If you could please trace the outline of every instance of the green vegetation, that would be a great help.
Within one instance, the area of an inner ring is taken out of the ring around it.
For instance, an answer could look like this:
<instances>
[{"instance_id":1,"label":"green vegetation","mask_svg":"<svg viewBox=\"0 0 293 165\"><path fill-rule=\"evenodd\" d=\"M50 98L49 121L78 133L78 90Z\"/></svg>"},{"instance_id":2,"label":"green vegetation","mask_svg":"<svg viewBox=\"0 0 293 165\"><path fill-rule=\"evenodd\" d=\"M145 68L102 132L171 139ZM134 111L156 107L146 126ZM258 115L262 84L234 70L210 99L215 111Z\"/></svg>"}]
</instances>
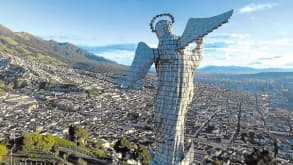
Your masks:
<instances>
[{"instance_id":1,"label":"green vegetation","mask_svg":"<svg viewBox=\"0 0 293 165\"><path fill-rule=\"evenodd\" d=\"M118 140L116 144L115 143L114 148L117 152L121 152L122 154L123 159L126 154L127 153L131 155L132 155L132 157L138 160L144 165L146 165L150 163L151 158L148 152L148 150L145 146L141 145L134 144L130 142L127 138L123 138L119 140Z\"/></svg>"},{"instance_id":2,"label":"green vegetation","mask_svg":"<svg viewBox=\"0 0 293 165\"><path fill-rule=\"evenodd\" d=\"M34 145L33 134L25 134L23 137L23 148L22 148L25 153L29 152L30 151L34 150Z\"/></svg>"},{"instance_id":3,"label":"green vegetation","mask_svg":"<svg viewBox=\"0 0 293 165\"><path fill-rule=\"evenodd\" d=\"M95 87L93 87L88 91L90 96L98 96L96 95L101 94L101 91Z\"/></svg>"},{"instance_id":4,"label":"green vegetation","mask_svg":"<svg viewBox=\"0 0 293 165\"><path fill-rule=\"evenodd\" d=\"M75 126L70 126L69 131L70 140L76 143L78 144L76 145L84 145L88 137L88 134L86 130L79 125L73 125Z\"/></svg>"},{"instance_id":5,"label":"green vegetation","mask_svg":"<svg viewBox=\"0 0 293 165\"><path fill-rule=\"evenodd\" d=\"M150 163L151 158L148 152L148 149L145 147L141 145L140 147L139 145L139 152L138 150L139 155L138 158L141 162L143 165L146 165Z\"/></svg>"},{"instance_id":6,"label":"green vegetation","mask_svg":"<svg viewBox=\"0 0 293 165\"><path fill-rule=\"evenodd\" d=\"M4 94L4 92L13 93L14 91L13 90L13 86L14 84L12 80L12 82L0 80L0 96Z\"/></svg>"},{"instance_id":7,"label":"green vegetation","mask_svg":"<svg viewBox=\"0 0 293 165\"><path fill-rule=\"evenodd\" d=\"M2 95L3 94L5 90L5 86L4 82L0 80L0 95Z\"/></svg>"},{"instance_id":8,"label":"green vegetation","mask_svg":"<svg viewBox=\"0 0 293 165\"><path fill-rule=\"evenodd\" d=\"M14 46L18 45L18 43L13 39L9 37L5 36L6 37L2 37L8 44Z\"/></svg>"},{"instance_id":9,"label":"green vegetation","mask_svg":"<svg viewBox=\"0 0 293 165\"><path fill-rule=\"evenodd\" d=\"M36 58L32 55L30 54L28 55L26 55L26 57L27 59L32 60Z\"/></svg>"},{"instance_id":10,"label":"green vegetation","mask_svg":"<svg viewBox=\"0 0 293 165\"><path fill-rule=\"evenodd\" d=\"M27 54L32 53L27 49L22 47L19 49L21 49L23 53L27 55Z\"/></svg>"},{"instance_id":11,"label":"green vegetation","mask_svg":"<svg viewBox=\"0 0 293 165\"><path fill-rule=\"evenodd\" d=\"M43 63L48 64L61 65L65 65L64 63L59 60L58 60L55 58L48 55L45 55L40 53L36 53L35 55L30 52L26 49L24 48L20 48L22 49L21 51L26 54L26 58L32 60L38 60Z\"/></svg>"},{"instance_id":12,"label":"green vegetation","mask_svg":"<svg viewBox=\"0 0 293 165\"><path fill-rule=\"evenodd\" d=\"M114 62L98 56L83 49L69 43L61 43L53 41L47 41L28 33L22 32L11 32L8 28L1 26L0 43L0 51L13 55L30 59L35 60L39 60L42 62L53 65L67 65L86 70L97 72L117 72L119 73L127 70L127 67L118 64Z\"/></svg>"},{"instance_id":13,"label":"green vegetation","mask_svg":"<svg viewBox=\"0 0 293 165\"><path fill-rule=\"evenodd\" d=\"M98 148L103 148L104 141L102 139L98 139L95 143L95 147Z\"/></svg>"},{"instance_id":14,"label":"green vegetation","mask_svg":"<svg viewBox=\"0 0 293 165\"><path fill-rule=\"evenodd\" d=\"M28 47L22 43L20 41L20 43L12 38L7 36L4 36L0 37L0 50L4 51L11 54L19 56L31 54L34 54L26 48L28 48Z\"/></svg>"},{"instance_id":15,"label":"green vegetation","mask_svg":"<svg viewBox=\"0 0 293 165\"><path fill-rule=\"evenodd\" d=\"M127 150L131 150L133 148L137 148L135 146L131 144L127 138L122 138L121 143L122 147L126 148Z\"/></svg>"},{"instance_id":16,"label":"green vegetation","mask_svg":"<svg viewBox=\"0 0 293 165\"><path fill-rule=\"evenodd\" d=\"M14 79L13 84L13 89L20 88L25 88L23 87L27 86L27 81L19 78L15 78L17 79Z\"/></svg>"},{"instance_id":17,"label":"green vegetation","mask_svg":"<svg viewBox=\"0 0 293 165\"><path fill-rule=\"evenodd\" d=\"M110 157L110 156L106 150L106 148L104 148L103 143L104 145L104 141L100 139L99 139L94 143L95 149L94 151L95 155L96 155L100 158L106 157Z\"/></svg>"},{"instance_id":18,"label":"green vegetation","mask_svg":"<svg viewBox=\"0 0 293 165\"><path fill-rule=\"evenodd\" d=\"M71 141L51 135L51 134L42 135L38 133L35 133L31 134L25 134L23 140L23 145L22 149L29 157L33 157L35 158L40 157L40 154L36 154L39 153L49 153L49 152L57 154L59 152L58 147L71 148L77 149L80 152L85 153L89 155L93 155L98 157L101 158L109 158L110 156L104 148L89 148L83 145L79 145L79 146L75 143ZM79 134L83 137L87 137L87 133L84 132L84 130L79 130Z\"/></svg>"},{"instance_id":19,"label":"green vegetation","mask_svg":"<svg viewBox=\"0 0 293 165\"><path fill-rule=\"evenodd\" d=\"M253 149L255 150L249 155L246 155L244 160L246 164L250 164L265 165L275 165L276 163L276 161L271 154L270 151L257 149Z\"/></svg>"},{"instance_id":20,"label":"green vegetation","mask_svg":"<svg viewBox=\"0 0 293 165\"><path fill-rule=\"evenodd\" d=\"M42 53L38 53L36 57L36 58L42 62L42 63L49 64L53 64L51 63L55 62L55 60L49 56L41 54Z\"/></svg>"},{"instance_id":21,"label":"green vegetation","mask_svg":"<svg viewBox=\"0 0 293 165\"><path fill-rule=\"evenodd\" d=\"M8 47L0 42L0 50L8 53L17 55L17 51L13 49Z\"/></svg>"},{"instance_id":22,"label":"green vegetation","mask_svg":"<svg viewBox=\"0 0 293 165\"><path fill-rule=\"evenodd\" d=\"M57 82L56 80L50 77L49 78L50 86L54 86Z\"/></svg>"},{"instance_id":23,"label":"green vegetation","mask_svg":"<svg viewBox=\"0 0 293 165\"><path fill-rule=\"evenodd\" d=\"M3 161L5 156L8 154L8 150L6 146L7 145L1 144L0 145L0 162L2 162Z\"/></svg>"},{"instance_id":24,"label":"green vegetation","mask_svg":"<svg viewBox=\"0 0 293 165\"><path fill-rule=\"evenodd\" d=\"M50 134L44 135L42 135L38 133L33 133L35 134L25 134L23 140L23 151L29 155L31 157L39 157L39 154L31 153L33 151L40 151L46 153L50 152L52 148L56 143L55 137Z\"/></svg>"},{"instance_id":25,"label":"green vegetation","mask_svg":"<svg viewBox=\"0 0 293 165\"><path fill-rule=\"evenodd\" d=\"M97 148L92 152L99 158L104 158L111 157L109 153L107 152L105 148Z\"/></svg>"},{"instance_id":26,"label":"green vegetation","mask_svg":"<svg viewBox=\"0 0 293 165\"><path fill-rule=\"evenodd\" d=\"M81 158L79 158L77 162L78 165L87 165L87 162Z\"/></svg>"},{"instance_id":27,"label":"green vegetation","mask_svg":"<svg viewBox=\"0 0 293 165\"><path fill-rule=\"evenodd\" d=\"M211 157L205 158L204 162L202 163L205 164L217 165L221 165L225 162L221 161L224 159L218 156L213 156Z\"/></svg>"},{"instance_id":28,"label":"green vegetation","mask_svg":"<svg viewBox=\"0 0 293 165\"><path fill-rule=\"evenodd\" d=\"M74 142L61 138L57 137L53 137L55 138L56 146L60 146L70 148L77 147L77 146Z\"/></svg>"}]
</instances>

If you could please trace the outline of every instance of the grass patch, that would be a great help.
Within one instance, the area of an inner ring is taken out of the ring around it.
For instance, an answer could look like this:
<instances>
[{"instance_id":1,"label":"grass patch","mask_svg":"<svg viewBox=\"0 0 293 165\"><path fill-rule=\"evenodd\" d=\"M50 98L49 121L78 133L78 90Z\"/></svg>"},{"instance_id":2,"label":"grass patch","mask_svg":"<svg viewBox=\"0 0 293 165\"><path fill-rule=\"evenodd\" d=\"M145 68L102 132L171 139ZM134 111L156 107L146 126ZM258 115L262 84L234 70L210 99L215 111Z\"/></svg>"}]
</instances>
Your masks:
<instances>
[{"instance_id":1,"label":"grass patch","mask_svg":"<svg viewBox=\"0 0 293 165\"><path fill-rule=\"evenodd\" d=\"M5 86L4 82L0 80L0 95L2 95L3 94L5 90Z\"/></svg>"},{"instance_id":2,"label":"grass patch","mask_svg":"<svg viewBox=\"0 0 293 165\"><path fill-rule=\"evenodd\" d=\"M29 54L25 56L27 57L26 58L30 60L36 59L35 58L33 55Z\"/></svg>"},{"instance_id":3,"label":"grass patch","mask_svg":"<svg viewBox=\"0 0 293 165\"><path fill-rule=\"evenodd\" d=\"M37 53L37 54L36 58L42 62L42 63L49 64L60 65L64 65L64 63L58 60L47 55L44 55L40 53Z\"/></svg>"},{"instance_id":4,"label":"grass patch","mask_svg":"<svg viewBox=\"0 0 293 165\"><path fill-rule=\"evenodd\" d=\"M0 42L0 50L7 53L12 54L17 54L17 51L8 47Z\"/></svg>"},{"instance_id":5,"label":"grass patch","mask_svg":"<svg viewBox=\"0 0 293 165\"><path fill-rule=\"evenodd\" d=\"M14 46L18 45L18 43L13 39L9 37L2 37L8 44Z\"/></svg>"},{"instance_id":6,"label":"grass patch","mask_svg":"<svg viewBox=\"0 0 293 165\"><path fill-rule=\"evenodd\" d=\"M36 57L37 59L44 63L49 64L53 63L54 60L50 57L49 56L38 53Z\"/></svg>"},{"instance_id":7,"label":"grass patch","mask_svg":"<svg viewBox=\"0 0 293 165\"><path fill-rule=\"evenodd\" d=\"M24 137L23 144L24 144L22 148L25 153L33 153L36 151L41 151L45 153L52 151L54 147L61 147L75 149L80 152L85 153L89 155L96 156L100 158L108 158L112 156L103 148L90 148L86 146L82 145L77 146L77 144L73 142L50 134L42 135L38 133L34 133L32 134L25 134ZM28 156L36 158L40 156L41 155L33 155L28 154Z\"/></svg>"}]
</instances>

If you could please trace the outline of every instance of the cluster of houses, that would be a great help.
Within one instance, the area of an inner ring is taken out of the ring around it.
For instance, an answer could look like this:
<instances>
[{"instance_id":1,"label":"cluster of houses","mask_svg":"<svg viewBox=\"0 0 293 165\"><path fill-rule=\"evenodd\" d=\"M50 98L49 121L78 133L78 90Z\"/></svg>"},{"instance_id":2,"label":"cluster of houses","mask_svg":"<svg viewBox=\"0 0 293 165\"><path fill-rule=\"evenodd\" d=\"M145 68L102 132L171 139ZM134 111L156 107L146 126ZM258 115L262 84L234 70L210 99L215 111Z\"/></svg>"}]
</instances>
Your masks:
<instances>
[{"instance_id":1,"label":"cluster of houses","mask_svg":"<svg viewBox=\"0 0 293 165\"><path fill-rule=\"evenodd\" d=\"M10 92L4 92L0 97L0 140L12 134L19 136L26 132L50 133L57 136L64 137L68 136L68 129L70 125L78 124L83 126L88 132L89 139L96 140L100 138L115 139L127 137L130 141L153 146L155 125L153 121L154 109L154 99L156 88L156 76L152 73L147 76L144 88L140 90L122 90L119 84L126 79L124 74L114 74L96 73L72 69L65 66L53 66L12 56L1 54L4 61L1 69L6 71L10 67L3 67L10 63L22 67L25 71L20 79L30 80L28 85ZM194 90L195 94L186 117L185 130L185 137L189 143L193 141L195 149L195 162L201 163L208 158L219 154L236 162L244 159L242 152L248 152L254 147L262 146L273 152L277 146L278 152L275 157L284 162L292 161L293 154L292 149L293 144L292 135L293 113L283 110L274 111L269 102L270 96L262 94L253 94L230 90L220 87L199 83Z\"/></svg>"}]
</instances>

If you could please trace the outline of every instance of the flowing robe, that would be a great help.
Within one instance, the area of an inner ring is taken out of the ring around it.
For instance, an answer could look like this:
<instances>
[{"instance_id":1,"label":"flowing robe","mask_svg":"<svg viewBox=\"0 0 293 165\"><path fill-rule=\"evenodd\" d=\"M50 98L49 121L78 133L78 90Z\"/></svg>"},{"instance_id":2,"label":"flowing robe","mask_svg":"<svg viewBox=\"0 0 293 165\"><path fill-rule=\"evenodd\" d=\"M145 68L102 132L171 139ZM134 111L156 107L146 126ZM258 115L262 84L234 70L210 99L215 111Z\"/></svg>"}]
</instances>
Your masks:
<instances>
[{"instance_id":1,"label":"flowing robe","mask_svg":"<svg viewBox=\"0 0 293 165\"><path fill-rule=\"evenodd\" d=\"M178 37L174 35L167 36L160 40L158 48L158 54L159 54L156 65L158 78L158 84L155 108L156 141L157 149L151 164L179 164L182 160L184 156L184 128L185 116L193 96L194 78L194 72L199 63L200 56L199 51L192 52L186 48L180 49L177 47L178 43Z\"/></svg>"}]
</instances>

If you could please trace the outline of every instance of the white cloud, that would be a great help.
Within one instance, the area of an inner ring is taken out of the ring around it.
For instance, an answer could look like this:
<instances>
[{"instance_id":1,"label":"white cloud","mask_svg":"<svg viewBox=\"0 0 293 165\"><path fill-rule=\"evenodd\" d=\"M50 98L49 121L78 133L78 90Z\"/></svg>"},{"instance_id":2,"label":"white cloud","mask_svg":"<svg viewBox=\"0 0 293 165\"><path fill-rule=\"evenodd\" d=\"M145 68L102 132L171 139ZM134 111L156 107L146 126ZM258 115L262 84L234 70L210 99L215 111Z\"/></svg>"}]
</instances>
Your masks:
<instances>
[{"instance_id":1,"label":"white cloud","mask_svg":"<svg viewBox=\"0 0 293 165\"><path fill-rule=\"evenodd\" d=\"M270 9L279 5L278 3L264 3L260 4L253 3L249 4L239 9L238 12L240 14L249 13L259 11Z\"/></svg>"},{"instance_id":2,"label":"white cloud","mask_svg":"<svg viewBox=\"0 0 293 165\"><path fill-rule=\"evenodd\" d=\"M226 43L226 46L221 48L213 48L205 49L204 55L203 62L201 66L214 65L219 65L226 66L230 65L241 66L246 66L260 68L278 67L283 68L292 68L293 66L287 65L293 63L292 53L293 51L293 39L287 38L279 38L272 40L261 40L253 38L248 35L244 35L240 34L239 35L231 34L229 38L226 33L223 37L207 37L205 43L209 43L222 41ZM224 35L220 34L219 36Z\"/></svg>"},{"instance_id":3,"label":"white cloud","mask_svg":"<svg viewBox=\"0 0 293 165\"><path fill-rule=\"evenodd\" d=\"M235 66L245 66L259 68L293 68L293 60L292 56L293 48L293 39L289 38L277 38L269 40L257 39L247 34L229 33L218 33L205 37L204 42L205 46L203 54L203 60L201 66L202 67L209 65L228 66L234 65ZM107 52L97 53L97 55L104 57L125 65L130 65L134 57L135 51L118 50L116 51L111 51ZM157 46L156 44L150 44L153 48Z\"/></svg>"},{"instance_id":4,"label":"white cloud","mask_svg":"<svg viewBox=\"0 0 293 165\"><path fill-rule=\"evenodd\" d=\"M94 53L99 56L101 56L105 58L109 59L116 62L120 64L127 65L131 65L132 62L134 58L135 54L135 49L131 50L131 49L127 47L127 49L109 49L107 50L106 48L103 52L99 52L91 51ZM147 44L147 45L152 48L156 48L157 46L157 44L151 44ZM117 45L125 45L127 46L129 44L116 44ZM110 46L114 46L112 45L110 45ZM106 47L108 46L103 46ZM115 46L115 43L114 45Z\"/></svg>"},{"instance_id":5,"label":"white cloud","mask_svg":"<svg viewBox=\"0 0 293 165\"><path fill-rule=\"evenodd\" d=\"M96 54L99 56L102 56L103 57L111 60L114 61L118 62L119 64L130 65L131 65L132 62L134 57L135 51L128 51L122 50L118 50L116 51L112 51L100 53Z\"/></svg>"}]
</instances>

